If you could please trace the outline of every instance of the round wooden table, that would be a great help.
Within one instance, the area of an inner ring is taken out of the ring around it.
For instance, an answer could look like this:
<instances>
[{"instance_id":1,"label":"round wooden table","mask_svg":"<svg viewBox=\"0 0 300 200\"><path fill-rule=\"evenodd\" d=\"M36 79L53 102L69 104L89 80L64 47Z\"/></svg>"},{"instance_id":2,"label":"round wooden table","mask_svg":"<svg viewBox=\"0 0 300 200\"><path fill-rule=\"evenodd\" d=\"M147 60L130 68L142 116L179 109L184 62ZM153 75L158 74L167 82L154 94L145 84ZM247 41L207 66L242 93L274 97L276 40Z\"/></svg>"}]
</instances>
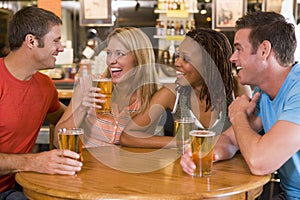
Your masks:
<instances>
[{"instance_id":1,"label":"round wooden table","mask_svg":"<svg viewBox=\"0 0 300 200\"><path fill-rule=\"evenodd\" d=\"M45 200L62 199L133 199L237 199L253 199L262 193L262 187L270 180L270 176L255 176L251 174L244 160L241 155L236 155L233 159L225 161L214 163L213 170L213 176L202 178L193 177L182 171L177 154L175 149L159 149L120 148L119 146L109 146L107 147L101 147L85 149L83 153L84 163L83 169L76 176L54 175L41 174L32 172L21 172L16 174L16 179L19 184L23 186L24 193L31 199L41 199Z\"/></svg>"}]
</instances>

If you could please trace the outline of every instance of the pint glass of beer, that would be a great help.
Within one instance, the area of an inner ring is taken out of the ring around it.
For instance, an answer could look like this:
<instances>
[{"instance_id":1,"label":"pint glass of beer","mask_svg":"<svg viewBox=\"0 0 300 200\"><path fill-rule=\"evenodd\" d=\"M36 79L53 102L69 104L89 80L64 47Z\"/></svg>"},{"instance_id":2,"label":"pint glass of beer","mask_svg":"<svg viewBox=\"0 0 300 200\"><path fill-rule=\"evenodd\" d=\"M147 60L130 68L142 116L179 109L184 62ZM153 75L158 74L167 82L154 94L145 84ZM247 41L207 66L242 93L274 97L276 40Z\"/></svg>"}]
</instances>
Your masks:
<instances>
[{"instance_id":1,"label":"pint glass of beer","mask_svg":"<svg viewBox=\"0 0 300 200\"><path fill-rule=\"evenodd\" d=\"M174 132L173 134L176 138L176 142L177 150L178 154L183 154L185 150L184 147L188 142L189 138L189 132L195 128L194 119L190 117L185 118L177 119L174 122Z\"/></svg>"},{"instance_id":2,"label":"pint glass of beer","mask_svg":"<svg viewBox=\"0 0 300 200\"><path fill-rule=\"evenodd\" d=\"M80 156L80 160L83 161L82 154L82 141L81 137L83 136L84 132L85 131L81 128L63 128L58 130L58 137L59 145L60 149L67 149L75 152L79 154Z\"/></svg>"},{"instance_id":3,"label":"pint glass of beer","mask_svg":"<svg viewBox=\"0 0 300 200\"><path fill-rule=\"evenodd\" d=\"M214 139L215 141L215 132L210 131L206 130L194 130L189 132L191 145L192 155L192 159L196 166L196 168L194 172L194 176L201 177L203 177L208 176L212 174L213 159L214 143L215 145Z\"/></svg>"},{"instance_id":4,"label":"pint glass of beer","mask_svg":"<svg viewBox=\"0 0 300 200\"><path fill-rule=\"evenodd\" d=\"M96 113L98 114L109 113L111 110L111 103L112 91L113 87L112 80L109 78L97 78L93 79L93 87L97 87L101 89L102 90L98 92L105 95L105 97L100 97L97 99L105 100L105 102L103 103L99 103L97 102L96 104L101 106L102 108L100 109L96 108Z\"/></svg>"}]
</instances>

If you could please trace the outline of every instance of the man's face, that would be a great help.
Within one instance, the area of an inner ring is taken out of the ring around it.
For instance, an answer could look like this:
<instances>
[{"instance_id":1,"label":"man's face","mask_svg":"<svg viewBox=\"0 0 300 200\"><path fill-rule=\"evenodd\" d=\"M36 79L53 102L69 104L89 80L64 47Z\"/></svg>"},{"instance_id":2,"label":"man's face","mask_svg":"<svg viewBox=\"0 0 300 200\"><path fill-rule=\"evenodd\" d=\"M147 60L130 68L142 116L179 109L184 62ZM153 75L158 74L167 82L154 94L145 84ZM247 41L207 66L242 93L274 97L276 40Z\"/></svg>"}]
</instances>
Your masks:
<instances>
[{"instance_id":1,"label":"man's face","mask_svg":"<svg viewBox=\"0 0 300 200\"><path fill-rule=\"evenodd\" d=\"M38 41L36 38L36 47L38 48L34 48L35 52L34 53L35 59L40 66L40 69L54 68L55 66L56 56L57 56L59 52L63 52L63 47L61 44L61 26L57 25L52 27L48 33L40 40L44 40L44 45L43 47L39 47Z\"/></svg>"},{"instance_id":2,"label":"man's face","mask_svg":"<svg viewBox=\"0 0 300 200\"><path fill-rule=\"evenodd\" d=\"M239 79L242 84L257 85L255 86L259 85L260 81L259 81L261 76L264 69L262 61L259 57L257 53L258 52L253 53L252 46L248 39L251 30L247 28L243 29L241 29L236 32L234 40L234 44L235 50L230 59L231 62L234 63L237 70Z\"/></svg>"}]
</instances>

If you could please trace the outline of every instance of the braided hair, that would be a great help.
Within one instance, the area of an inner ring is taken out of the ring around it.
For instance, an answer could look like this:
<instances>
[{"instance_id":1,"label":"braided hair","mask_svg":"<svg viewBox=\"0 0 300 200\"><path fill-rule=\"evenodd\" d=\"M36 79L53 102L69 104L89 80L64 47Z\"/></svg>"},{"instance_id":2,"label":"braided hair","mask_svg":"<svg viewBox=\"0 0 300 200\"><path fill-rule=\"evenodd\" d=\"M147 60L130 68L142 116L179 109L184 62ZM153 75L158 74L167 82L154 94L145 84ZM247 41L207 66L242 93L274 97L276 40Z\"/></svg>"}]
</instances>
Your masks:
<instances>
[{"instance_id":1,"label":"braided hair","mask_svg":"<svg viewBox=\"0 0 300 200\"><path fill-rule=\"evenodd\" d=\"M200 101L206 101L206 111L210 109L213 110L216 108L219 110L223 99L226 97L227 105L231 103L233 99L233 84L232 65L229 59L232 53L232 49L229 41L226 36L222 33L211 29L203 28L199 28L188 32L186 36L190 37L200 45L203 51L202 53L206 53L209 58L205 58L203 66L201 66L201 75L203 80L200 95ZM218 83L218 77L221 77L223 83ZM181 88L178 90L187 90ZM213 69L217 66L217 70Z\"/></svg>"}]
</instances>

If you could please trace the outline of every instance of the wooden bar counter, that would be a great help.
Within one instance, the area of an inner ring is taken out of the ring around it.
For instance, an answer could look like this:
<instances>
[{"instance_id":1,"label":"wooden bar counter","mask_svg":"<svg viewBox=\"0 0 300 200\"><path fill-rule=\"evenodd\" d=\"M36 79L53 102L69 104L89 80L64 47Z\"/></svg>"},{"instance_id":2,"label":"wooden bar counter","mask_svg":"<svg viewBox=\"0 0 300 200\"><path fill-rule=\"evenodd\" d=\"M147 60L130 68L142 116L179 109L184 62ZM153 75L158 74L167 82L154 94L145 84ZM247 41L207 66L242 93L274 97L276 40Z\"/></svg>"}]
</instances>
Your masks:
<instances>
[{"instance_id":1,"label":"wooden bar counter","mask_svg":"<svg viewBox=\"0 0 300 200\"><path fill-rule=\"evenodd\" d=\"M175 149L151 149L125 148L117 146L109 146L85 149L83 153L84 163L83 169L75 176L53 175L49 175L30 172L21 172L16 174L16 179L19 184L23 186L24 192L30 199L40 199L44 200L63 199L167 199L228 199L232 200L243 199L255 199L262 191L262 187L270 180L270 176L257 176L251 175L250 171L241 155L236 155L233 159L225 161L214 163L213 169L213 173L210 177L200 178L190 176L183 172L179 163L179 159Z\"/></svg>"}]
</instances>

